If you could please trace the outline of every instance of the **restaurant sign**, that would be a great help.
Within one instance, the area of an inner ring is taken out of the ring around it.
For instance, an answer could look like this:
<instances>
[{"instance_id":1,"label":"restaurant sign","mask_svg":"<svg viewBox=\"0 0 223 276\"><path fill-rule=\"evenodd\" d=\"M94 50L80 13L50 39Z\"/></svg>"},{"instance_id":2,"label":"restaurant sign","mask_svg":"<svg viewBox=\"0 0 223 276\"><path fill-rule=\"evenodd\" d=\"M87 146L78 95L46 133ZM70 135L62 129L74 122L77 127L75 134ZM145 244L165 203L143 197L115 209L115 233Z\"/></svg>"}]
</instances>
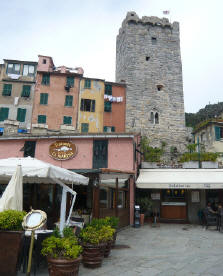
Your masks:
<instances>
[{"instance_id":1,"label":"restaurant sign","mask_svg":"<svg viewBox=\"0 0 223 276\"><path fill-rule=\"evenodd\" d=\"M72 158L76 155L77 151L77 149L76 145L70 142L66 141L57 141L50 145L49 150L49 154L53 159L60 160L67 160Z\"/></svg>"}]
</instances>

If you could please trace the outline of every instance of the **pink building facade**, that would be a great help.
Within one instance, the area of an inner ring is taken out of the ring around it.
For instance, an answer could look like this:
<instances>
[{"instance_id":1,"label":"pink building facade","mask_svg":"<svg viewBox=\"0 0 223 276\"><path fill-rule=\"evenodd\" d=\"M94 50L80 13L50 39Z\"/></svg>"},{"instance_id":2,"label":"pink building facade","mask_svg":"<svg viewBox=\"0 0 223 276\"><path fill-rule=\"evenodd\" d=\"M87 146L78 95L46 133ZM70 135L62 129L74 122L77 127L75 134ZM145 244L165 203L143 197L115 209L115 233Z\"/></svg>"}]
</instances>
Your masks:
<instances>
[{"instance_id":1,"label":"pink building facade","mask_svg":"<svg viewBox=\"0 0 223 276\"><path fill-rule=\"evenodd\" d=\"M137 134L124 133L126 134L110 134L78 134L54 136L38 136L22 135L19 137L0 137L0 158L18 157L31 156L54 165L68 169L78 173L81 173L89 177L89 183L88 187L74 186L77 193L77 204L76 208L90 210L93 217L103 217L109 215L114 215L120 217L120 226L124 226L129 224L133 224L134 214L134 190L135 180L140 158L136 149L141 137ZM64 143L63 147L54 149L55 142L58 145ZM51 199L57 191L52 191ZM69 149L65 147L69 141ZM69 155L70 160L65 157ZM55 157L54 153L59 155Z\"/></svg>"}]
</instances>

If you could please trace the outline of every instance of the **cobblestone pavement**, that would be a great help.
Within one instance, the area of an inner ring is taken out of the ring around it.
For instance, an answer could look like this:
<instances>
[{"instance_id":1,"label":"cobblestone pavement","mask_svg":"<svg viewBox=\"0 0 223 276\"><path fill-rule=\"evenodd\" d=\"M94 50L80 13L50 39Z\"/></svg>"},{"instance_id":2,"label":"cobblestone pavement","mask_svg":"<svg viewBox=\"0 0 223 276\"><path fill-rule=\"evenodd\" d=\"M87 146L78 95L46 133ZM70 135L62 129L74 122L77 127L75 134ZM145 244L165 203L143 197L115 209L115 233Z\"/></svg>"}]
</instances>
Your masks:
<instances>
[{"instance_id":1,"label":"cobblestone pavement","mask_svg":"<svg viewBox=\"0 0 223 276\"><path fill-rule=\"evenodd\" d=\"M206 230L200 226L193 225L165 224L161 224L160 227L153 227L146 225L140 228L135 228L129 227L119 232L117 238L117 243L121 247L118 249L113 249L110 256L104 260L101 268L93 269L88 269L81 266L79 276L143 276L219 276L223 276L223 233L220 233L213 228ZM37 272L37 276L44 276L48 275L46 269L45 271ZM131 248L124 248L120 245L126 245ZM19 276L25 275L19 272Z\"/></svg>"}]
</instances>

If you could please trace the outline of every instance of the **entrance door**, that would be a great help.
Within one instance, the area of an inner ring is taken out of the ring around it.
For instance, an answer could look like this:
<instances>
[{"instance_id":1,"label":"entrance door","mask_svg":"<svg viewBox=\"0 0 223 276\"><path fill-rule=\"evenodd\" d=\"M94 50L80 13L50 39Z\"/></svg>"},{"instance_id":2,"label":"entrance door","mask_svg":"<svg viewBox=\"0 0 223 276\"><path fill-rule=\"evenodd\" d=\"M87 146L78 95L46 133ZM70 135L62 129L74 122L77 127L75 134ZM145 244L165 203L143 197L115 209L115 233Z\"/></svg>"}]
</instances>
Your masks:
<instances>
[{"instance_id":1,"label":"entrance door","mask_svg":"<svg viewBox=\"0 0 223 276\"><path fill-rule=\"evenodd\" d=\"M108 140L95 140L93 146L93 168L97 169L98 168L107 168L108 164Z\"/></svg>"}]
</instances>

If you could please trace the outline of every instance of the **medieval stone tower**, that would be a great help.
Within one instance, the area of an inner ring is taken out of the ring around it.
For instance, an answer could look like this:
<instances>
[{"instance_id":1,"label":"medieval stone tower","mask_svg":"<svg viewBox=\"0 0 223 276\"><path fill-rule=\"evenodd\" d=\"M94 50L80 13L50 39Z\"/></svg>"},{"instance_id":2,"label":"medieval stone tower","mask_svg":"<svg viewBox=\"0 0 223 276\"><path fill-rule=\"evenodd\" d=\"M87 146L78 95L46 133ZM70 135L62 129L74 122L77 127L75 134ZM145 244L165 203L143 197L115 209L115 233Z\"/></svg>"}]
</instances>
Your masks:
<instances>
[{"instance_id":1,"label":"medieval stone tower","mask_svg":"<svg viewBox=\"0 0 223 276\"><path fill-rule=\"evenodd\" d=\"M186 142L185 120L183 92L182 69L180 48L179 29L179 24L175 22L171 24L168 19L164 18L150 17L145 16L140 19L135 12L128 12L117 37L116 52L116 82L125 81L127 85L126 131L140 131L149 138L151 146L160 146L161 141L166 141L168 151L175 146L178 152L184 151Z\"/></svg>"}]
</instances>

